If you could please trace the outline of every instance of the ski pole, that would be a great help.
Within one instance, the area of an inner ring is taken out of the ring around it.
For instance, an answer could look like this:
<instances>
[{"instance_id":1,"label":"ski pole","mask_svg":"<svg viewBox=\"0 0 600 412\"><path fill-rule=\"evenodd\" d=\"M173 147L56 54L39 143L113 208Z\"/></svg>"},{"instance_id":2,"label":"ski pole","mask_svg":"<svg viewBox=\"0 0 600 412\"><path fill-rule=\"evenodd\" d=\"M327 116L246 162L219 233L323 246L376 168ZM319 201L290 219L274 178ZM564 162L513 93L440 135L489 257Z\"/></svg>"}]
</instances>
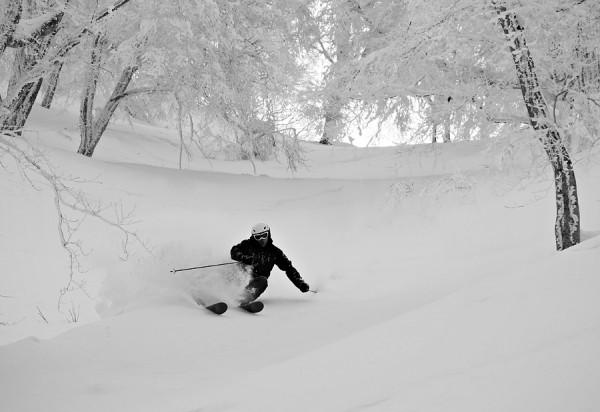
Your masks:
<instances>
[{"instance_id":1,"label":"ski pole","mask_svg":"<svg viewBox=\"0 0 600 412\"><path fill-rule=\"evenodd\" d=\"M235 261L231 262L216 264L201 266L187 268L179 269L174 269L170 271L170 272L174 274L177 272L198 269L213 267L228 265L239 263L240 262Z\"/></svg>"}]
</instances>

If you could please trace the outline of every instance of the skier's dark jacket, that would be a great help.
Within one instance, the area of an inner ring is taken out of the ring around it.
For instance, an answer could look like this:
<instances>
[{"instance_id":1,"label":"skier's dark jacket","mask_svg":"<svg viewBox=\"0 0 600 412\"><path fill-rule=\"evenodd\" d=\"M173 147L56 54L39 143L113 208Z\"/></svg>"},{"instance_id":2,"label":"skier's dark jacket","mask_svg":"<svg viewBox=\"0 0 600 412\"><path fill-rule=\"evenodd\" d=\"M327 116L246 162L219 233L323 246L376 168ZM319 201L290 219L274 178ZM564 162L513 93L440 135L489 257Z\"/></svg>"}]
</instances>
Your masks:
<instances>
[{"instance_id":1,"label":"skier's dark jacket","mask_svg":"<svg viewBox=\"0 0 600 412\"><path fill-rule=\"evenodd\" d=\"M254 277L262 276L268 279L275 264L281 270L285 272L287 276L298 289L308 288L297 270L293 267L291 262L282 251L274 245L270 233L267 245L263 247L252 237L244 240L240 243L232 247L231 254L232 259L252 266L252 273Z\"/></svg>"}]
</instances>

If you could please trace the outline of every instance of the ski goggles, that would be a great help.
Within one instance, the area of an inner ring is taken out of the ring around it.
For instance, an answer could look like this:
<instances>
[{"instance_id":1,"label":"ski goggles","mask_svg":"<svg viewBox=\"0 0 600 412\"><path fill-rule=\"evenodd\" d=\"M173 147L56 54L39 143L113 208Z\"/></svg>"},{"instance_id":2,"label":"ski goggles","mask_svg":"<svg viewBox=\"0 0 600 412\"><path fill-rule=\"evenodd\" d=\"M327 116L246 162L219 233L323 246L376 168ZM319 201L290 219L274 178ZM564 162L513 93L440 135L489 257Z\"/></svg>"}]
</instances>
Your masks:
<instances>
[{"instance_id":1,"label":"ski goggles","mask_svg":"<svg viewBox=\"0 0 600 412\"><path fill-rule=\"evenodd\" d=\"M258 233L253 235L254 239L258 240L267 239L268 237L268 232L264 232L262 233Z\"/></svg>"}]
</instances>

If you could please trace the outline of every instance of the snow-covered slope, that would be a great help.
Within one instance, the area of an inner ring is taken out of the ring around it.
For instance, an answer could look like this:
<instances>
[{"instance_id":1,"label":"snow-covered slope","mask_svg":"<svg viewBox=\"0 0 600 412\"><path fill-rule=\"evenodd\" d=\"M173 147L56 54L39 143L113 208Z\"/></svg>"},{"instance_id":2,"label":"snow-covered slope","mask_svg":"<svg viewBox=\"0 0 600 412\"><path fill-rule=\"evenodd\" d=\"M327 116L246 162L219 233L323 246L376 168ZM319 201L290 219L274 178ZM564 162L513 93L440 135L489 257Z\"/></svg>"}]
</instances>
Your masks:
<instances>
[{"instance_id":1,"label":"snow-covered slope","mask_svg":"<svg viewBox=\"0 0 600 412\"><path fill-rule=\"evenodd\" d=\"M92 160L73 154L77 144L76 119L67 113L37 110L29 127L28 140L45 149L54 165L75 179L89 200L121 203L117 211L133 212L133 228L153 254L132 242L127 261L119 260L122 237L118 230L88 219L76 233L89 255L80 259L85 267L86 293L68 292L59 313L56 309L60 289L67 283L68 260L58 240L52 194L42 182L36 191L17 174L8 158L2 158L7 170L0 175L2 228L0 235L3 274L0 285L0 403L9 411L359 411L593 411L600 403L596 382L600 381L600 251L600 167L580 162L578 173L585 242L563 253L554 252L553 229L554 209L551 181L518 179L511 171L494 172L495 157L482 142L410 148L325 147L305 142L306 166L291 174L284 164L213 161L196 158L178 171L178 150L174 133L146 125L113 124ZM201 309L194 300L233 300L243 278L232 265L170 274L171 269L229 261L229 247L249 236L249 228L259 220L271 224L274 239L316 293L301 294L276 268L264 297L265 311L253 316L234 307L220 317ZM77 322L68 324L69 308L80 316Z\"/></svg>"}]
</instances>

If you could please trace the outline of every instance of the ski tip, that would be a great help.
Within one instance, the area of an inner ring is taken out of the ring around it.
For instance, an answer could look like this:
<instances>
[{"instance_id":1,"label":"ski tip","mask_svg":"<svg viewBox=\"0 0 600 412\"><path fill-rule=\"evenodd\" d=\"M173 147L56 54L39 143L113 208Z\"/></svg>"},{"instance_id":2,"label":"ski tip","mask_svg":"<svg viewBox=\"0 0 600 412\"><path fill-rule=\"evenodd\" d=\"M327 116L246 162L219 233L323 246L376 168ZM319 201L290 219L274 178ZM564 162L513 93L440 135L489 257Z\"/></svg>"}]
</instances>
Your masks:
<instances>
[{"instance_id":1,"label":"ski tip","mask_svg":"<svg viewBox=\"0 0 600 412\"><path fill-rule=\"evenodd\" d=\"M219 302L208 306L206 306L206 309L216 314L220 315L226 312L228 308L227 304L223 302Z\"/></svg>"},{"instance_id":2,"label":"ski tip","mask_svg":"<svg viewBox=\"0 0 600 412\"><path fill-rule=\"evenodd\" d=\"M263 302L255 301L249 303L241 304L240 307L248 312L253 313L257 313L263 310L264 306Z\"/></svg>"}]
</instances>

